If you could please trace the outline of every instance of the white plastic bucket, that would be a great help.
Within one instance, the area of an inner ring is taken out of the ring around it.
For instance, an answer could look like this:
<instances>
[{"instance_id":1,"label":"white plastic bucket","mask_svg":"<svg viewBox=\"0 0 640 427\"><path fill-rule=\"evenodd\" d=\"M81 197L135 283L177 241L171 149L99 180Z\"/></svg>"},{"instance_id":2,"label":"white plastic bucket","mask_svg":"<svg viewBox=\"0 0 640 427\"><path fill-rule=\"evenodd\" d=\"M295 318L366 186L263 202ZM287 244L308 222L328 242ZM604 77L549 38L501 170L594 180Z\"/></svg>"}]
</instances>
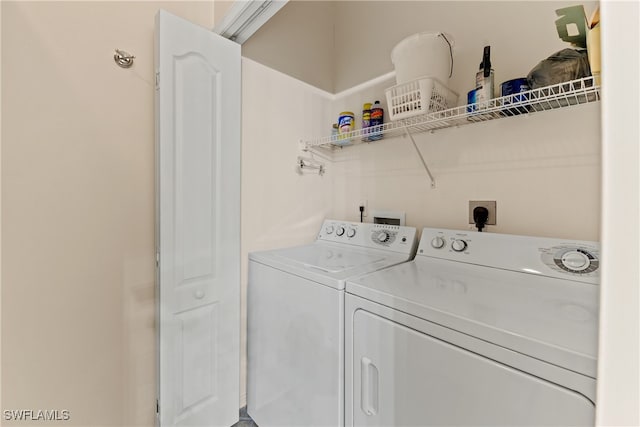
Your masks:
<instances>
[{"instance_id":1,"label":"white plastic bucket","mask_svg":"<svg viewBox=\"0 0 640 427\"><path fill-rule=\"evenodd\" d=\"M446 85L452 72L453 63L452 52L452 39L449 35L439 32L423 32L407 37L395 46L391 53L391 60L395 67L397 84L402 84L423 77L434 77Z\"/></svg>"}]
</instances>

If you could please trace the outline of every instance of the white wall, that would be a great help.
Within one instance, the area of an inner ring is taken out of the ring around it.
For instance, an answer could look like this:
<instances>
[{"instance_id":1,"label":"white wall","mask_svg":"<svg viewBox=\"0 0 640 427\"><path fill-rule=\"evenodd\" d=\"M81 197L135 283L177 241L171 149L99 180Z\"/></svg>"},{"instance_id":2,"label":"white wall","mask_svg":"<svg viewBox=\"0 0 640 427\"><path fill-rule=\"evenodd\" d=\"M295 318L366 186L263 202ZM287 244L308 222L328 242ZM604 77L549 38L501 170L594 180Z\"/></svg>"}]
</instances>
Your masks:
<instances>
[{"instance_id":1,"label":"white wall","mask_svg":"<svg viewBox=\"0 0 640 427\"><path fill-rule=\"evenodd\" d=\"M468 200L495 200L497 204L497 224L486 229L492 232L568 238L599 241L600 207L600 103L594 103L560 110L513 117L415 135L415 139L436 181L436 189L431 189L429 179L409 138L401 137L345 148L336 152L334 168L334 213L339 218L359 220L359 203L366 200L368 210L399 210L407 213L407 224L420 228L425 226L464 229L468 227ZM394 84L391 76L354 93L348 91L335 95L330 116L336 118L340 111L380 99L386 111L383 89ZM362 115L356 112L356 122ZM370 214L365 220L372 221Z\"/></svg>"},{"instance_id":2,"label":"white wall","mask_svg":"<svg viewBox=\"0 0 640 427\"><path fill-rule=\"evenodd\" d=\"M531 116L522 116L415 135L415 139L436 181L436 189L431 189L429 179L409 139L400 137L354 147L335 164L334 211L337 217L357 221L359 200L367 200L368 210L397 210L406 212L407 224L421 229L426 226L459 229L468 229L468 200L495 200L497 204L497 225L485 228L490 232L591 240L599 240L600 203L600 146L599 103L557 111L537 113Z\"/></svg>"},{"instance_id":3,"label":"white wall","mask_svg":"<svg viewBox=\"0 0 640 427\"><path fill-rule=\"evenodd\" d=\"M637 79L640 74L639 32L640 10L638 2L603 2L602 15L603 20L602 37L603 67L603 194L602 215L603 265L601 289L597 416L597 426L640 426L640 225L640 150L639 146L640 136L640 86Z\"/></svg>"},{"instance_id":4,"label":"white wall","mask_svg":"<svg viewBox=\"0 0 640 427\"><path fill-rule=\"evenodd\" d=\"M492 65L495 70L495 85L510 79L525 76L539 61L569 45L559 39L554 22L557 18L556 9L583 3L589 15L597 3L568 1L347 1L337 3L335 18L335 53L334 90L338 92L393 70L393 65L390 58L393 47L407 36L424 31L442 31L451 35L454 42L454 71L449 86L466 99L466 93L475 87L475 74L482 59L483 47L490 44Z\"/></svg>"},{"instance_id":5,"label":"white wall","mask_svg":"<svg viewBox=\"0 0 640 427\"><path fill-rule=\"evenodd\" d=\"M293 171L300 138L327 134L324 124L346 105L375 95L385 81L355 94L330 95L288 76L245 58L243 64L242 281L242 382L244 388L246 371L246 288L247 254L252 251L309 243L313 240L324 217L358 221L360 201L367 200L368 209L400 210L407 213L407 224L420 228L427 226L464 229L468 227L467 205L469 200L497 200L498 225L488 226L486 231L590 240L599 240L600 202L600 103L477 124L417 135L416 140L436 178L437 188L433 190L408 139L398 138L343 148L327 166L327 174L322 177L315 174L300 176Z\"/></svg>"},{"instance_id":6,"label":"white wall","mask_svg":"<svg viewBox=\"0 0 640 427\"><path fill-rule=\"evenodd\" d=\"M242 64L243 107L242 128L242 256L241 299L242 303L241 340L241 406L246 403L246 301L248 253L252 251L299 245L309 243L317 232L324 218L332 216L333 201L332 192L334 177L328 164L329 172L324 177L314 173L301 175L297 174L294 169L298 154L298 141L304 135L312 135L324 132L322 125L327 119L329 94L248 59L244 58Z\"/></svg>"},{"instance_id":7,"label":"white wall","mask_svg":"<svg viewBox=\"0 0 640 427\"><path fill-rule=\"evenodd\" d=\"M390 54L394 46L404 38L415 33L427 31L445 31L454 38L454 71L449 87L463 95L474 86L475 78L485 45L491 45L496 87L503 81L524 76L541 60L568 46L558 38L555 25L556 9L576 5L575 1L310 1L292 0L243 45L242 55L335 94L393 70ZM588 16L595 9L597 1L582 2Z\"/></svg>"},{"instance_id":8,"label":"white wall","mask_svg":"<svg viewBox=\"0 0 640 427\"><path fill-rule=\"evenodd\" d=\"M153 425L155 416L156 359L154 313L154 96L153 43L154 16L160 7L211 29L213 22L213 2L2 2L2 409L68 409L72 419L64 425ZM125 49L137 56L134 67L124 71L113 62L114 47Z\"/></svg>"},{"instance_id":9,"label":"white wall","mask_svg":"<svg viewBox=\"0 0 640 427\"><path fill-rule=\"evenodd\" d=\"M596 104L444 130L416 136L416 140L436 178L437 188L432 190L426 175L408 140L400 138L346 148L336 155L335 161L329 163L326 177L309 176L297 177L292 171L300 138L327 135L340 110L354 110L358 116L362 103L384 98L384 89L393 85L393 77L380 80L369 88L353 93L349 90L333 95L314 89L291 77L291 69L281 69L286 75L246 59L243 63L243 260L243 335L245 331L246 254L251 251L312 242L323 217L358 220L358 204L365 199L369 209L401 210L407 212L407 224L421 228L425 226L467 228L467 205L469 200L497 200L498 224L487 231L592 240L599 240L600 204L600 105ZM546 46L533 34L518 34L541 51L552 53L557 47L556 37L542 38L552 45ZM555 34L553 9L565 5L545 2L544 10L553 16L526 17L548 23ZM503 55L504 70L519 70L521 56ZM284 20L269 30L279 31L278 38L286 33L288 23ZM261 47L265 42L257 32L250 41ZM289 63L304 62L304 57L288 54ZM362 83L364 74L357 73L348 84ZM505 2L490 3L497 14ZM420 16L408 14L407 22L418 22ZM376 2L356 2L361 8ZM271 33L268 43L276 43L277 37ZM333 4L339 11L345 5L341 2ZM384 40L385 32L380 28L377 34Z\"/></svg>"}]
</instances>

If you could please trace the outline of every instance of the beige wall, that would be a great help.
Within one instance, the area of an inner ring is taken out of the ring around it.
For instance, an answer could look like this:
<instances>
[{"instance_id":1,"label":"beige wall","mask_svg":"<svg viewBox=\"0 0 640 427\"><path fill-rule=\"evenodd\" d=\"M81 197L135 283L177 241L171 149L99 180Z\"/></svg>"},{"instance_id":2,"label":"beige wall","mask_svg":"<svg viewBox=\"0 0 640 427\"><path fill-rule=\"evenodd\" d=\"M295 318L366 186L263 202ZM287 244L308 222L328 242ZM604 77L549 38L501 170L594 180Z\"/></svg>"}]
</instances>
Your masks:
<instances>
[{"instance_id":1,"label":"beige wall","mask_svg":"<svg viewBox=\"0 0 640 427\"><path fill-rule=\"evenodd\" d=\"M155 410L154 249L154 136L153 39L154 17L160 7L211 29L213 22L213 2L73 2L2 2L2 312L2 409L68 409L72 420L64 425L153 425ZM115 47L127 50L136 55L135 66L127 71L116 66L112 58Z\"/></svg>"},{"instance_id":2,"label":"beige wall","mask_svg":"<svg viewBox=\"0 0 640 427\"><path fill-rule=\"evenodd\" d=\"M251 59L329 92L334 92L335 53L334 38L334 13L337 3L333 1L301 1L295 0L288 3L249 39L242 46L242 56Z\"/></svg>"},{"instance_id":3,"label":"beige wall","mask_svg":"<svg viewBox=\"0 0 640 427\"><path fill-rule=\"evenodd\" d=\"M233 4L233 1L222 1L214 0L214 26L220 23L229 10Z\"/></svg>"},{"instance_id":4,"label":"beige wall","mask_svg":"<svg viewBox=\"0 0 640 427\"><path fill-rule=\"evenodd\" d=\"M2 108L1 104L2 96L2 69L1 65L2 51L2 39L3 41L2 32L2 6L0 3L0 408L4 408L2 394L2 338L1 340L2 328L2 243L1 245L2 237L2 163L2 113L1 115Z\"/></svg>"},{"instance_id":5,"label":"beige wall","mask_svg":"<svg viewBox=\"0 0 640 427\"><path fill-rule=\"evenodd\" d=\"M152 425L155 393L153 217L153 17L160 3L2 3L2 336L3 408L70 408L74 425ZM327 176L295 175L294 164L299 138L326 134L341 100L250 60L243 60L242 285L246 290L246 255L250 251L310 242L324 216L355 219L354 200L367 197L370 207L406 209L410 225L463 226L467 198L497 198L499 231L596 239L599 215L572 217L572 212L599 208L598 142L589 135L598 133L597 107L591 106L531 121L524 117L419 136L419 143L436 176L439 188L430 191L424 174L404 139L349 149L339 162L327 164ZM162 3L163 8L211 29L214 23L211 2ZM535 197L568 208L548 218L535 214L529 191L536 184ZM121 70L111 60L114 47L126 48L138 56L134 69ZM313 58L327 58L329 45L319 31L306 31L319 45ZM334 72L317 68L318 87L333 88ZM295 48L286 55L304 64L308 52ZM588 125L576 135L564 123ZM567 198L562 186L579 189ZM547 125L560 133L539 133ZM326 26L325 13L316 25ZM243 304L243 334L246 308Z\"/></svg>"}]
</instances>

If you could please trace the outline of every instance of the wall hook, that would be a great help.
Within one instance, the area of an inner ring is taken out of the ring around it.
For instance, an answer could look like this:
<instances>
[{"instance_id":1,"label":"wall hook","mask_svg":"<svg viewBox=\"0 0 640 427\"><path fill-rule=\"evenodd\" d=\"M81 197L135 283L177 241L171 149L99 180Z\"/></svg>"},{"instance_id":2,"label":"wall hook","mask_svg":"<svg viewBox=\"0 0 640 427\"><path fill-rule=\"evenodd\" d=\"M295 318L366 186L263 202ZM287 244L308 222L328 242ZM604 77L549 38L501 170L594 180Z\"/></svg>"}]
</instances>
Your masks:
<instances>
[{"instance_id":1,"label":"wall hook","mask_svg":"<svg viewBox=\"0 0 640 427\"><path fill-rule=\"evenodd\" d=\"M133 64L135 56L134 56L127 52L119 49L115 49L114 60L119 67L126 68L130 68Z\"/></svg>"}]
</instances>

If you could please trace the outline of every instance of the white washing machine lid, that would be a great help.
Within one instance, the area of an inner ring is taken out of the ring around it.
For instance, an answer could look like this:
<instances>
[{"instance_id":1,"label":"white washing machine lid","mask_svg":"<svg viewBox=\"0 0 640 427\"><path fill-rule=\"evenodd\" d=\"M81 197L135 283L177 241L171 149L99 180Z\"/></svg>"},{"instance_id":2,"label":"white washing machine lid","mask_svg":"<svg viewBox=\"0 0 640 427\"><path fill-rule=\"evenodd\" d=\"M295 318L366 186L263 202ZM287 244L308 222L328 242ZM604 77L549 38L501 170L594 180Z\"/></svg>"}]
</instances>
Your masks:
<instances>
[{"instance_id":1,"label":"white washing machine lid","mask_svg":"<svg viewBox=\"0 0 640 427\"><path fill-rule=\"evenodd\" d=\"M345 279L369 273L409 260L409 255L381 250L362 248L321 241L317 241L312 244L282 249L249 253L250 261L258 262L292 274L300 276L337 289L345 289Z\"/></svg>"},{"instance_id":2,"label":"white washing machine lid","mask_svg":"<svg viewBox=\"0 0 640 427\"><path fill-rule=\"evenodd\" d=\"M413 261L348 281L347 292L515 351L594 378L596 373L598 310L599 287L584 283L424 257L418 257Z\"/></svg>"}]
</instances>

